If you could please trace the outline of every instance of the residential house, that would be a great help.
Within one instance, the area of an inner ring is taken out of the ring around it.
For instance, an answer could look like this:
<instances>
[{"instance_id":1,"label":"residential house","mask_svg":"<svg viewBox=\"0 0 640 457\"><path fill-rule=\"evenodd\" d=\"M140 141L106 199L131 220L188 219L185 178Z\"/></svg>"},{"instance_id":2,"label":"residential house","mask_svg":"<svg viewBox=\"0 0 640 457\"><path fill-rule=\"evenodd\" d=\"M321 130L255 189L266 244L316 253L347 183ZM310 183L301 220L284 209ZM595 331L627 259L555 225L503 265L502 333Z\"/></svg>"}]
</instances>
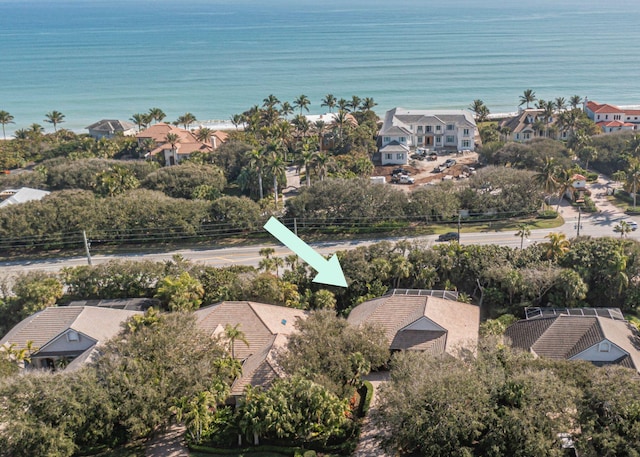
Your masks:
<instances>
[{"instance_id":1,"label":"residential house","mask_svg":"<svg viewBox=\"0 0 640 457\"><path fill-rule=\"evenodd\" d=\"M316 115L307 114L305 117L312 128L308 132L309 135L318 135L317 128L319 122L323 123L324 127L324 130L322 134L322 141L320 145L321 150L326 150L335 147L336 143L336 136L334 133L337 123L338 113L327 113ZM347 113L343 120L353 127L358 127L358 122L356 119L351 113Z\"/></svg>"},{"instance_id":2,"label":"residential house","mask_svg":"<svg viewBox=\"0 0 640 457\"><path fill-rule=\"evenodd\" d=\"M97 140L104 138L110 139L119 134L127 136L132 136L136 134L135 127L137 127L133 123L126 121L107 119L103 119L85 128L89 131L89 135Z\"/></svg>"},{"instance_id":3,"label":"residential house","mask_svg":"<svg viewBox=\"0 0 640 457\"><path fill-rule=\"evenodd\" d=\"M568 130L558 130L556 120L556 114L549 118L545 117L545 110L541 109L520 109L517 115L503 120L499 124L499 128L507 133L503 134L503 138L507 141L524 142L536 138L543 138L566 139L568 135Z\"/></svg>"},{"instance_id":4,"label":"residential house","mask_svg":"<svg viewBox=\"0 0 640 457\"><path fill-rule=\"evenodd\" d=\"M407 164L410 151L420 148L426 151L474 151L477 129L473 115L469 110L410 110L398 107L386 112L382 127L378 135L378 142L382 165L400 165Z\"/></svg>"},{"instance_id":5,"label":"residential house","mask_svg":"<svg viewBox=\"0 0 640 457\"><path fill-rule=\"evenodd\" d=\"M15 349L25 349L30 340L36 349L32 356L28 367L53 370L66 367L67 370L75 369L96 357L101 344L114 337L120 332L122 324L133 315L142 314L138 311L134 311L87 306L59 307L49 307L28 317L19 323L0 340L0 346L15 344Z\"/></svg>"},{"instance_id":6,"label":"residential house","mask_svg":"<svg viewBox=\"0 0 640 457\"><path fill-rule=\"evenodd\" d=\"M585 195L590 195L590 191L587 189L586 182L586 177L580 174L576 173L571 178L571 187L566 190L565 196L572 201L579 203L583 203Z\"/></svg>"},{"instance_id":7,"label":"residential house","mask_svg":"<svg viewBox=\"0 0 640 457\"><path fill-rule=\"evenodd\" d=\"M601 128L604 133L610 133L615 131L628 130L636 130L640 128L640 110L635 110L631 109L627 110L622 109L614 105L606 104L601 104L587 100L584 105L584 110L588 117L596 123Z\"/></svg>"},{"instance_id":8,"label":"residential house","mask_svg":"<svg viewBox=\"0 0 640 457\"><path fill-rule=\"evenodd\" d=\"M8 189L0 192L0 198L4 197L4 200L0 202L0 208L9 206L11 205L24 203L30 201L36 201L41 199L50 194L51 192L32 188L23 187L19 189Z\"/></svg>"},{"instance_id":9,"label":"residential house","mask_svg":"<svg viewBox=\"0 0 640 457\"><path fill-rule=\"evenodd\" d=\"M368 323L376 324L383 327L391 351L412 350L423 351L434 354L455 354L457 350L464 347L474 349L477 343L479 327L479 306L458 302L458 293L449 291L415 290L395 289L386 295L363 303L355 307L348 316L348 322L356 327Z\"/></svg>"},{"instance_id":10,"label":"residential house","mask_svg":"<svg viewBox=\"0 0 640 457\"><path fill-rule=\"evenodd\" d=\"M146 156L149 157L162 157L166 165L175 165L188 157L195 152L211 152L215 148L209 143L204 143L198 140L195 135L191 132L166 123L157 123L142 131L137 134L138 144L142 147L146 147L150 149ZM216 136L214 141L216 145L226 140L226 133L222 132L217 132L220 136ZM176 135L177 139L173 144L167 141L167 134L172 134Z\"/></svg>"},{"instance_id":11,"label":"residential house","mask_svg":"<svg viewBox=\"0 0 640 457\"><path fill-rule=\"evenodd\" d=\"M234 381L231 391L231 396L238 396L243 395L244 389L247 385L267 387L275 379L283 374L275 359L276 352L285 346L288 336L295 331L295 324L298 319L305 319L307 315L305 311L281 306L245 301L227 301L200 309L195 312L197 319L197 325L210 336L225 341L225 325L238 326L238 330L242 331L248 344L238 340L234 342L233 352L235 357L242 361L242 376Z\"/></svg>"},{"instance_id":12,"label":"residential house","mask_svg":"<svg viewBox=\"0 0 640 457\"><path fill-rule=\"evenodd\" d=\"M532 353L537 356L561 360L586 360L598 365L617 364L640 371L640 357L638 331L625 320L620 310L616 308L582 308L566 309L544 308L526 308L526 318L515 323L507 328L505 335L510 341L512 346Z\"/></svg>"}]
</instances>

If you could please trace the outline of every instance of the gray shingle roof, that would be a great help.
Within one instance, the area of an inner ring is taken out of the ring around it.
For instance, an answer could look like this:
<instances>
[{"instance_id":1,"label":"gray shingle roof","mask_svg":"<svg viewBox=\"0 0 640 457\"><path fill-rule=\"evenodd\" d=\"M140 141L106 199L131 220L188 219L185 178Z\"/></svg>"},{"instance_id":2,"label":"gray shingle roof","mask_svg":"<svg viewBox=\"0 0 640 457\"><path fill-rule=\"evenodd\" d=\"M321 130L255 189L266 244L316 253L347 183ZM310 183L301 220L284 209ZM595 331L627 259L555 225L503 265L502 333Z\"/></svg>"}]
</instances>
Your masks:
<instances>
[{"instance_id":1,"label":"gray shingle roof","mask_svg":"<svg viewBox=\"0 0 640 457\"><path fill-rule=\"evenodd\" d=\"M130 130L134 128L136 124L126 121L108 119L104 119L89 125L91 126L86 127L87 130L92 130L100 132L109 133L120 132Z\"/></svg>"},{"instance_id":2,"label":"gray shingle roof","mask_svg":"<svg viewBox=\"0 0 640 457\"><path fill-rule=\"evenodd\" d=\"M0 208L15 204L26 203L24 202L40 200L51 193L51 192L42 190L25 187L21 188L14 194L0 203Z\"/></svg>"}]
</instances>

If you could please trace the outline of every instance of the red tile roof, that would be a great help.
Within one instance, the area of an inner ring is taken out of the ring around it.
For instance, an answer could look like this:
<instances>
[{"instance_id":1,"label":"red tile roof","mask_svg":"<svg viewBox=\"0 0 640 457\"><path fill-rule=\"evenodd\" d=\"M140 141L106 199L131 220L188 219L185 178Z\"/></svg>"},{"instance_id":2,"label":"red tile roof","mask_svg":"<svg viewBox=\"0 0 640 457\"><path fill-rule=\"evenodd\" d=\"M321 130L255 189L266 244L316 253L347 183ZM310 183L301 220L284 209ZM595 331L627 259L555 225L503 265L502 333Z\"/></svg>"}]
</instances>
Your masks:
<instances>
[{"instance_id":1,"label":"red tile roof","mask_svg":"<svg viewBox=\"0 0 640 457\"><path fill-rule=\"evenodd\" d=\"M599 104L592 101L588 101L586 107L595 113L607 113L624 114L625 112L616 106L608 104Z\"/></svg>"},{"instance_id":2,"label":"red tile roof","mask_svg":"<svg viewBox=\"0 0 640 457\"><path fill-rule=\"evenodd\" d=\"M636 126L632 123L623 122L619 121L602 121L595 124L601 127L633 127Z\"/></svg>"}]
</instances>

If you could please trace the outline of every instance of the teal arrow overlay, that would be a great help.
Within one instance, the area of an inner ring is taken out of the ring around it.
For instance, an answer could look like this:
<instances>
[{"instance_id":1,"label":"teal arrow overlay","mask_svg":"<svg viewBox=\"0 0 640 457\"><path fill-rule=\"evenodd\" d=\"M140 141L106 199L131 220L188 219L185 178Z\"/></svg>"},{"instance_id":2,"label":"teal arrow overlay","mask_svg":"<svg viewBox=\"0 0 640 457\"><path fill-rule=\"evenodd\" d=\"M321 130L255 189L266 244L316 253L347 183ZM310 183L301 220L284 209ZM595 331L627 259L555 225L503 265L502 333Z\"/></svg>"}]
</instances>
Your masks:
<instances>
[{"instance_id":1,"label":"teal arrow overlay","mask_svg":"<svg viewBox=\"0 0 640 457\"><path fill-rule=\"evenodd\" d=\"M318 272L313 282L332 285L347 288L346 280L338 259L335 254L328 260L308 245L275 218L271 217L263 227L286 246Z\"/></svg>"}]
</instances>

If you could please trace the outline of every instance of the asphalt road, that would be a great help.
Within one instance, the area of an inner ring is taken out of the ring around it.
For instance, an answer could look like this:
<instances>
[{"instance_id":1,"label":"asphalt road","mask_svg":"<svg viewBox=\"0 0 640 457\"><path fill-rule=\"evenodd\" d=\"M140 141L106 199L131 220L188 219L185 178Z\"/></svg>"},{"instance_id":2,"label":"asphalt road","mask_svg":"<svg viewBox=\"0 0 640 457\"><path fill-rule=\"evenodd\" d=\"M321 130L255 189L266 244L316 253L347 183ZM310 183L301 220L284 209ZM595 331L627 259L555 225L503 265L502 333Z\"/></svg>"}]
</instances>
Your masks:
<instances>
[{"instance_id":1,"label":"asphalt road","mask_svg":"<svg viewBox=\"0 0 640 457\"><path fill-rule=\"evenodd\" d=\"M593 198L600 211L599 213L579 215L577 211L566 202L559 208L566 224L554 229L532 230L530 237L524 240L524 246L545 241L545 236L552 232L563 232L570 239L578 234L578 219L580 219L580 234L597 237L606 236L619 236L613 230L620 220L628 219L622 212L608 202L605 197L607 180L592 185ZM260 259L259 250L267 246L275 247L275 256L285 256L292 253L289 249L281 245L275 239L273 244L221 248L217 249L185 249L162 253L101 255L92 256L93 265L117 259L163 261L171 259L177 253L194 262L217 267L233 265L246 265L257 266ZM10 278L18 273L33 270L57 271L64 267L87 265L86 257L7 262L0 262L0 281L4 278ZM427 245L436 243L436 235L431 236L384 238L362 241L342 241L314 243L312 245L317 251L324 255L371 244L382 240L397 241L404 239L412 241L419 241ZM496 244L512 247L520 247L521 239L515 235L515 231L466 233L462 231L460 243L465 244ZM629 234L629 238L640 239L640 229Z\"/></svg>"}]
</instances>

